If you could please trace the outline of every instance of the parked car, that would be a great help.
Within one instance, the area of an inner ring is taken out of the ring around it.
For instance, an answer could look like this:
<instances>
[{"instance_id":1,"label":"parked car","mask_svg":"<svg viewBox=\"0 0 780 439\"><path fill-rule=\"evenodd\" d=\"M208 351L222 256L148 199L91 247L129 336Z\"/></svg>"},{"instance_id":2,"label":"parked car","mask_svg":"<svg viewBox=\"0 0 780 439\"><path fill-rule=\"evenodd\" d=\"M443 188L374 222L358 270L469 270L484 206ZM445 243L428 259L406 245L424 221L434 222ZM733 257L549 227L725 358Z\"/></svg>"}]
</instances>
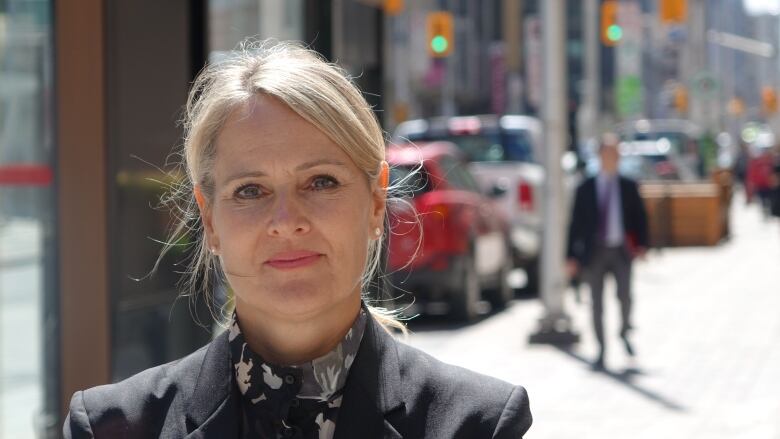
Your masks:
<instances>
[{"instance_id":1,"label":"parked car","mask_svg":"<svg viewBox=\"0 0 780 439\"><path fill-rule=\"evenodd\" d=\"M431 143L389 145L386 156L391 167L391 187L402 186L406 203L393 202L389 205L390 217L387 263L392 283L397 288L414 293L416 303L421 306L433 301L448 303L451 316L467 321L476 317L480 299L484 296L495 307L503 307L513 296L513 291L506 281L513 265L507 238L509 231L508 223L504 215L490 196L483 194L465 165L463 152L450 142L435 142ZM501 188L495 188L491 195L496 196L502 193Z\"/></svg>"},{"instance_id":2,"label":"parked car","mask_svg":"<svg viewBox=\"0 0 780 439\"><path fill-rule=\"evenodd\" d=\"M700 180L704 175L705 164L709 155L717 156L717 151L703 151L700 141L703 135L702 129L690 121L674 119L642 119L618 124L615 130L621 138L621 171L639 180L669 180L692 181ZM597 152L591 151L592 162L597 162ZM598 168L595 164L591 168ZM598 169L590 169L594 172Z\"/></svg>"},{"instance_id":3,"label":"parked car","mask_svg":"<svg viewBox=\"0 0 780 439\"><path fill-rule=\"evenodd\" d=\"M657 140L643 140L623 141L618 145L621 156L620 166L620 173L639 181L656 181L660 180L683 181L693 181L697 179L696 173L691 167L691 163L673 149L669 140L663 137Z\"/></svg>"},{"instance_id":4,"label":"parked car","mask_svg":"<svg viewBox=\"0 0 780 439\"><path fill-rule=\"evenodd\" d=\"M541 248L543 223L542 188L546 172L541 164L543 155L542 124L538 118L520 115L481 115L475 116L441 117L407 121L399 124L394 133L394 140L399 141L421 142L442 140L450 141L457 145L469 163L468 167L484 193L500 188L501 193L494 196L500 210L510 222L509 240L515 266L523 269L527 275L526 289L533 292L537 290L539 274L539 256Z\"/></svg>"}]
</instances>

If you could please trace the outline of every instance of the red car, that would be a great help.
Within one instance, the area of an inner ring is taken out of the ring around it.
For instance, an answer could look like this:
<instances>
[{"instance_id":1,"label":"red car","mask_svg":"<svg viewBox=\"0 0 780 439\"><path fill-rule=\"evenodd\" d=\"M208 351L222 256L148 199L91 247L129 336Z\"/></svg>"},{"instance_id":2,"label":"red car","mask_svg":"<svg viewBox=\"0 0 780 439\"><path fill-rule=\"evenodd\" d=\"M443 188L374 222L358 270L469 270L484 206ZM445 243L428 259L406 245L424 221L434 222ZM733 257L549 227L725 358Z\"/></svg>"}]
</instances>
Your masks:
<instances>
[{"instance_id":1,"label":"red car","mask_svg":"<svg viewBox=\"0 0 780 439\"><path fill-rule=\"evenodd\" d=\"M444 302L449 304L450 314L461 320L472 320L476 315L483 292L494 308L503 307L513 296L512 288L507 284L507 276L512 267L508 222L492 198L499 197L504 191L500 188L492 188L491 194L483 194L465 165L461 151L449 141L414 145L410 144L390 145L387 151L387 159L391 168L391 187L400 186L406 203L396 201L389 204L391 232L389 236L387 265L394 288L413 293L416 304L424 305L430 302Z\"/></svg>"}]
</instances>

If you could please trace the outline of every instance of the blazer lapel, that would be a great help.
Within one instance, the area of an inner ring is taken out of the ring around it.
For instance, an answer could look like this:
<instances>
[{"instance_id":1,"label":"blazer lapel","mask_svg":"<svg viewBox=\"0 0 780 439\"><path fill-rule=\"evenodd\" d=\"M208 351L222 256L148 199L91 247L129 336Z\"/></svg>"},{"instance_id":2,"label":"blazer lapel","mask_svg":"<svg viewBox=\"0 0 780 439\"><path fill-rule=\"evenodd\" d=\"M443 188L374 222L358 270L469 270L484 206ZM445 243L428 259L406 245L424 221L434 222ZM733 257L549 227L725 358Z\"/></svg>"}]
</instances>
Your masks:
<instances>
[{"instance_id":1,"label":"blazer lapel","mask_svg":"<svg viewBox=\"0 0 780 439\"><path fill-rule=\"evenodd\" d=\"M240 421L238 414L238 397L236 389L232 385L229 348L227 330L214 339L208 347L198 376L190 403L187 409L187 430L191 432L185 437L190 439L225 438L238 438L238 425Z\"/></svg>"},{"instance_id":2,"label":"blazer lapel","mask_svg":"<svg viewBox=\"0 0 780 439\"><path fill-rule=\"evenodd\" d=\"M402 395L399 362L395 340L369 315L361 345L348 376L344 391L343 403L339 411L334 439L363 438L388 438L399 439L403 437L399 432L405 413L405 408Z\"/></svg>"},{"instance_id":3,"label":"blazer lapel","mask_svg":"<svg viewBox=\"0 0 780 439\"><path fill-rule=\"evenodd\" d=\"M369 314L362 342L349 374L344 390L343 404L339 411L334 439L347 439L356 437L398 439L403 439L398 428L402 426L405 410L401 389L400 369L395 341ZM217 337L208 347L187 412L188 439L238 438L239 410L239 396L232 383L228 340L226 332Z\"/></svg>"},{"instance_id":4,"label":"blazer lapel","mask_svg":"<svg viewBox=\"0 0 780 439\"><path fill-rule=\"evenodd\" d=\"M593 207L593 212L598 212L599 203L597 177L592 177L585 183L587 186L587 190L585 193L587 197L587 204Z\"/></svg>"}]
</instances>

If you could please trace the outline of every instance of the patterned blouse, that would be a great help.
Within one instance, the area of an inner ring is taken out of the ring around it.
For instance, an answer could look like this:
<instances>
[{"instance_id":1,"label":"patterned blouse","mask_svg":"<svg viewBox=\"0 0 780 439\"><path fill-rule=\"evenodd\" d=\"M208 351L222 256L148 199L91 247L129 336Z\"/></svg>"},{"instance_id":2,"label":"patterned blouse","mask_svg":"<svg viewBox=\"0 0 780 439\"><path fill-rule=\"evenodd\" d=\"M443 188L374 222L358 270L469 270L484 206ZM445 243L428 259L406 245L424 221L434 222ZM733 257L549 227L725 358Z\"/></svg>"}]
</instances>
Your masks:
<instances>
[{"instance_id":1,"label":"patterned blouse","mask_svg":"<svg viewBox=\"0 0 780 439\"><path fill-rule=\"evenodd\" d=\"M241 402L243 415L242 438L265 438L330 439L334 436L336 417L342 401L342 393L349 369L357 353L366 324L366 311L362 308L353 325L339 345L323 356L306 363L292 366L280 366L266 362L249 348L240 329L237 316L234 312L229 334L230 348L235 380L242 395Z\"/></svg>"}]
</instances>

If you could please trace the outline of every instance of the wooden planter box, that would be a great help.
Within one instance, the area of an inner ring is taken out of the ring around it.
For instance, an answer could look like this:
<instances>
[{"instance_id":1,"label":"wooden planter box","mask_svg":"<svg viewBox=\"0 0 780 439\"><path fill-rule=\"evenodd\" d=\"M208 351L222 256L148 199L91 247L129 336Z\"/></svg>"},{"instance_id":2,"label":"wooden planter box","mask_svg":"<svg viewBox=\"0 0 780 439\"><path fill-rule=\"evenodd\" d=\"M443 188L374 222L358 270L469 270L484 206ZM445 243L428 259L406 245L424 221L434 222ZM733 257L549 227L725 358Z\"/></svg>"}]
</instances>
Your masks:
<instances>
[{"instance_id":1,"label":"wooden planter box","mask_svg":"<svg viewBox=\"0 0 780 439\"><path fill-rule=\"evenodd\" d=\"M641 184L640 189L648 214L650 241L652 247L677 246L714 246L723 238L727 231L726 226L728 203L719 184L709 182L695 183L665 182L647 182Z\"/></svg>"}]
</instances>

